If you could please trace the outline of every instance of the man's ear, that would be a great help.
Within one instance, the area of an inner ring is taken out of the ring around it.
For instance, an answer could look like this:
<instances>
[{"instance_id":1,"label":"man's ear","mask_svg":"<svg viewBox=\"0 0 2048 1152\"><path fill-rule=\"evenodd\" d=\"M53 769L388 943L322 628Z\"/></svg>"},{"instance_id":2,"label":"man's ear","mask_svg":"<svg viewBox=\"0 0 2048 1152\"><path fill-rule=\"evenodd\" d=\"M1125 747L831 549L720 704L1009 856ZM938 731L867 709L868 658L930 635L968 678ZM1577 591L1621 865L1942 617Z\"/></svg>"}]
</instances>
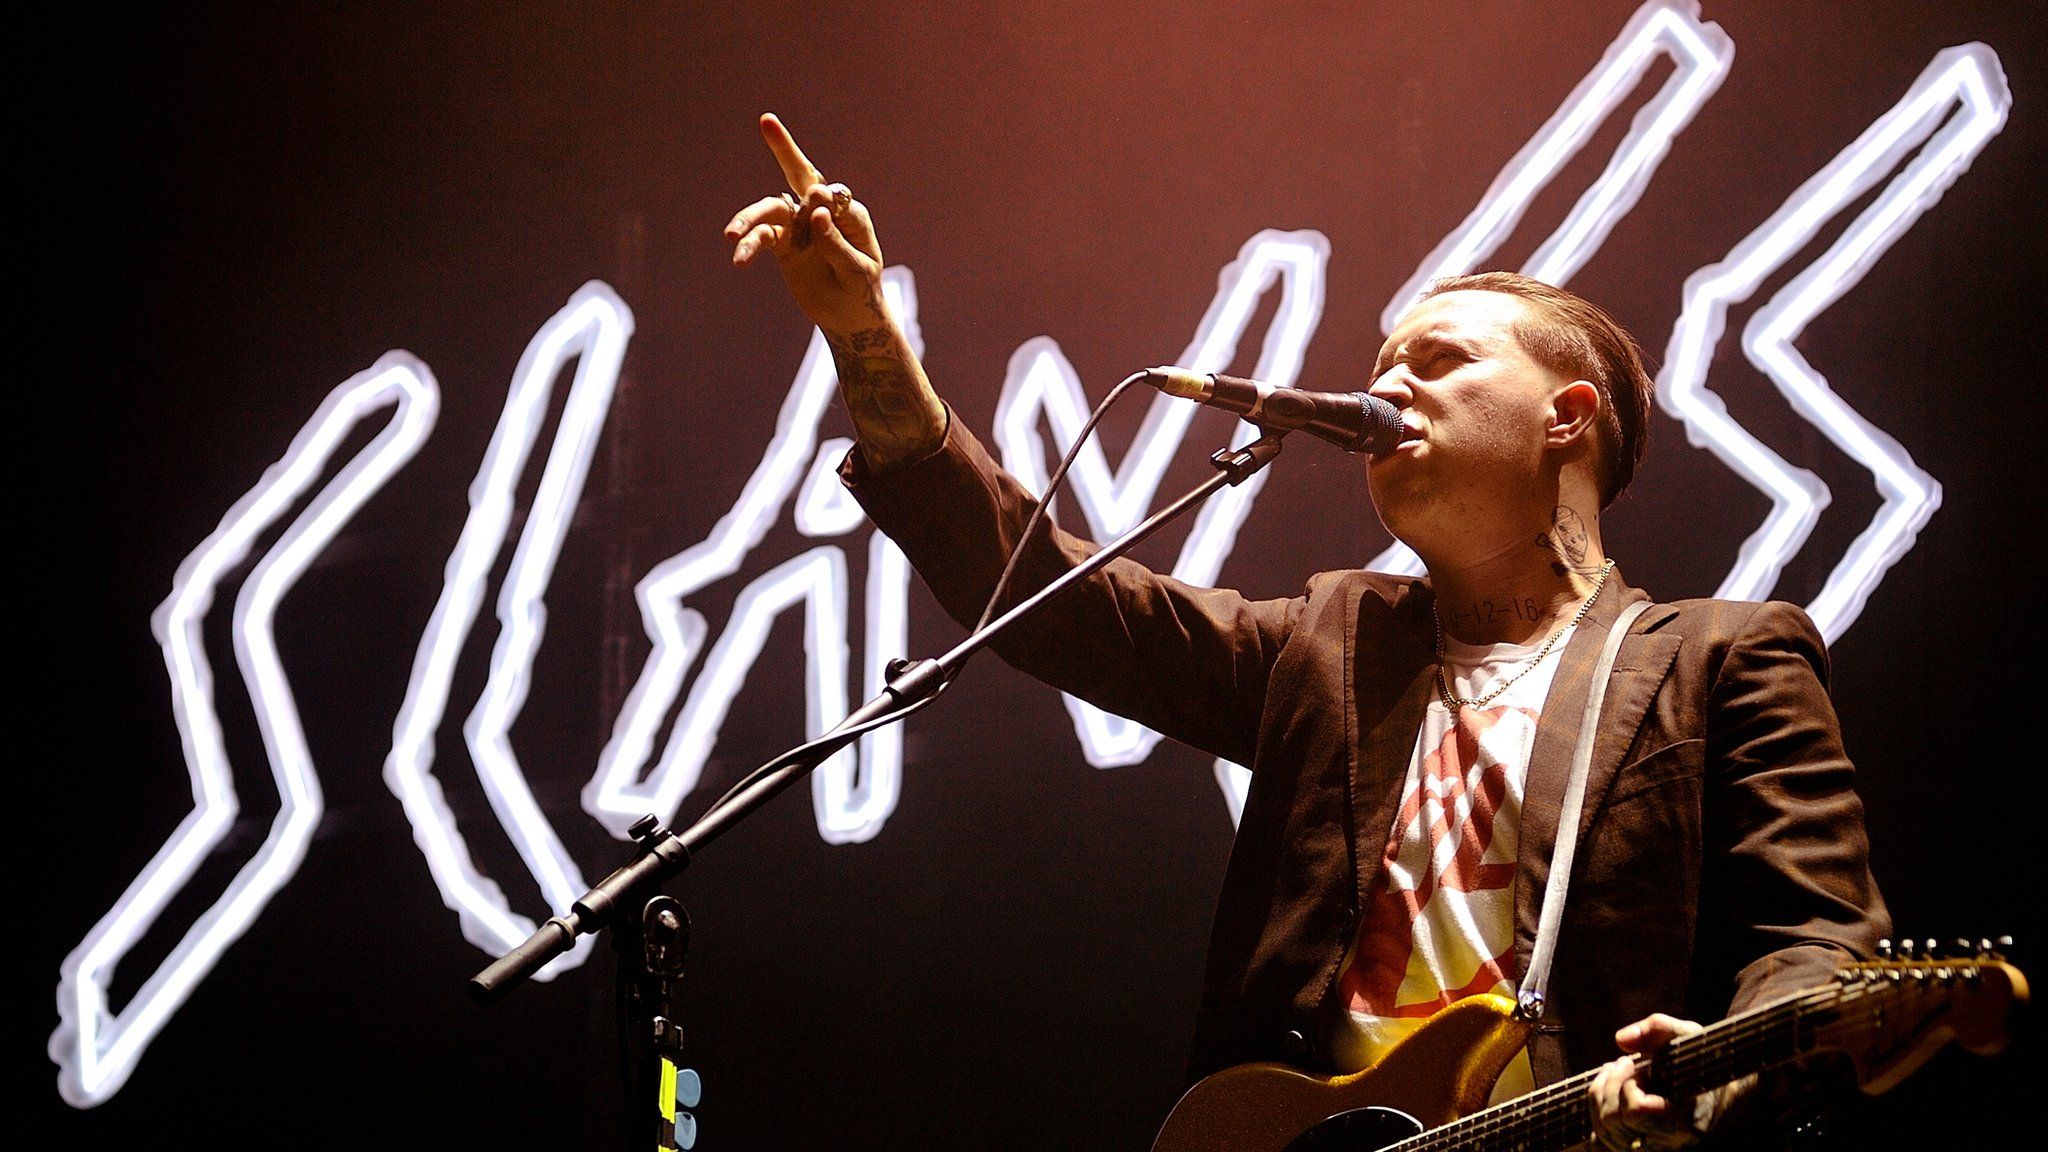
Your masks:
<instances>
[{"instance_id":1,"label":"man's ear","mask_svg":"<svg viewBox=\"0 0 2048 1152\"><path fill-rule=\"evenodd\" d=\"M1597 387L1586 380L1576 380L1553 395L1546 435L1546 446L1561 447L1592 436L1600 416L1602 397Z\"/></svg>"}]
</instances>

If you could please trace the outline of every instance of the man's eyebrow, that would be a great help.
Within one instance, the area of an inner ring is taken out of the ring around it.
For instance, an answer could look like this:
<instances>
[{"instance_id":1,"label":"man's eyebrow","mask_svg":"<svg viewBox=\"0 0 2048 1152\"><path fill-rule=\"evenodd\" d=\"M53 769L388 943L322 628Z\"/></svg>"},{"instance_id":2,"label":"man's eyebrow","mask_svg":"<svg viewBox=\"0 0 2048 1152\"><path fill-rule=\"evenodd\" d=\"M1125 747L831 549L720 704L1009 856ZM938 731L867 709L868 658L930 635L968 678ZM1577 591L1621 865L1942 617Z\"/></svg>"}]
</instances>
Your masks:
<instances>
[{"instance_id":1,"label":"man's eyebrow","mask_svg":"<svg viewBox=\"0 0 2048 1152\"><path fill-rule=\"evenodd\" d=\"M1383 349L1375 362L1374 377L1383 374L1394 360L1404 355L1411 357L1427 351L1439 348L1448 348L1458 351L1471 351L1475 346L1471 340L1441 327L1434 327L1416 335L1397 347Z\"/></svg>"}]
</instances>

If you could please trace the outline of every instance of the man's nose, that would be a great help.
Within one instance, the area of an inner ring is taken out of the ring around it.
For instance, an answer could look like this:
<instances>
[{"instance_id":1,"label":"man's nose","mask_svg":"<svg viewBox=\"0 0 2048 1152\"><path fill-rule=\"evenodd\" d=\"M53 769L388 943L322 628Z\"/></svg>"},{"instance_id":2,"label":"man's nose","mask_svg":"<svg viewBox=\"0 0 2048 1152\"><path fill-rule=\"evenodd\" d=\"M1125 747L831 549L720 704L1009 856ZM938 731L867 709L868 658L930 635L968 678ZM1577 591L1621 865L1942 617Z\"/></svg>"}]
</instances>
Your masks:
<instances>
[{"instance_id":1,"label":"man's nose","mask_svg":"<svg viewBox=\"0 0 2048 1152\"><path fill-rule=\"evenodd\" d=\"M1398 408L1407 408L1413 400L1412 381L1401 365L1395 365L1376 377L1367 390L1369 395L1384 400Z\"/></svg>"}]
</instances>

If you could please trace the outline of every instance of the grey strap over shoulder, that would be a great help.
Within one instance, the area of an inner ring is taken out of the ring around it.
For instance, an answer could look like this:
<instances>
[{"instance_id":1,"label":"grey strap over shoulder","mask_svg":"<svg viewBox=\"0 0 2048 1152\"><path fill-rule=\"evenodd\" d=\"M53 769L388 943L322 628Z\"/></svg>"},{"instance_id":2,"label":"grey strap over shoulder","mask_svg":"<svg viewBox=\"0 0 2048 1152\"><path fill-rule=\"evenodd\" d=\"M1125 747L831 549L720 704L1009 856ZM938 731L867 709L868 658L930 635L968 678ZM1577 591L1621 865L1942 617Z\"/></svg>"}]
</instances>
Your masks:
<instances>
[{"instance_id":1,"label":"grey strap over shoulder","mask_svg":"<svg viewBox=\"0 0 2048 1152\"><path fill-rule=\"evenodd\" d=\"M1546 1009L1547 984L1576 848L1590 766L1606 690L1621 642L1637 618L1652 605L1645 599L1623 608L1605 638L1588 692L1566 789L1558 819L1556 838L1529 967L1517 993L1518 1013L1527 1020L1541 1019Z\"/></svg>"}]
</instances>

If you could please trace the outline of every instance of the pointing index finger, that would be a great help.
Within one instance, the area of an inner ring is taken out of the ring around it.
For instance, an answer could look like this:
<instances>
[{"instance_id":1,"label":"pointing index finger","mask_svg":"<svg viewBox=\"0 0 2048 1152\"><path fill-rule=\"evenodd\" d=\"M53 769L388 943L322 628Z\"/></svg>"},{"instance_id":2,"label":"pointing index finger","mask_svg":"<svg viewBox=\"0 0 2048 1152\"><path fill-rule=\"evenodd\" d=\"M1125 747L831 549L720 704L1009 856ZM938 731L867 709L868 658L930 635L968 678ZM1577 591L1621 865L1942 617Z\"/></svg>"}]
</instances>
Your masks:
<instances>
[{"instance_id":1,"label":"pointing index finger","mask_svg":"<svg viewBox=\"0 0 2048 1152\"><path fill-rule=\"evenodd\" d=\"M766 113L761 117L760 126L763 137L781 168L791 191L801 197L813 186L823 182L823 176L802 152L787 129L773 113Z\"/></svg>"}]
</instances>

